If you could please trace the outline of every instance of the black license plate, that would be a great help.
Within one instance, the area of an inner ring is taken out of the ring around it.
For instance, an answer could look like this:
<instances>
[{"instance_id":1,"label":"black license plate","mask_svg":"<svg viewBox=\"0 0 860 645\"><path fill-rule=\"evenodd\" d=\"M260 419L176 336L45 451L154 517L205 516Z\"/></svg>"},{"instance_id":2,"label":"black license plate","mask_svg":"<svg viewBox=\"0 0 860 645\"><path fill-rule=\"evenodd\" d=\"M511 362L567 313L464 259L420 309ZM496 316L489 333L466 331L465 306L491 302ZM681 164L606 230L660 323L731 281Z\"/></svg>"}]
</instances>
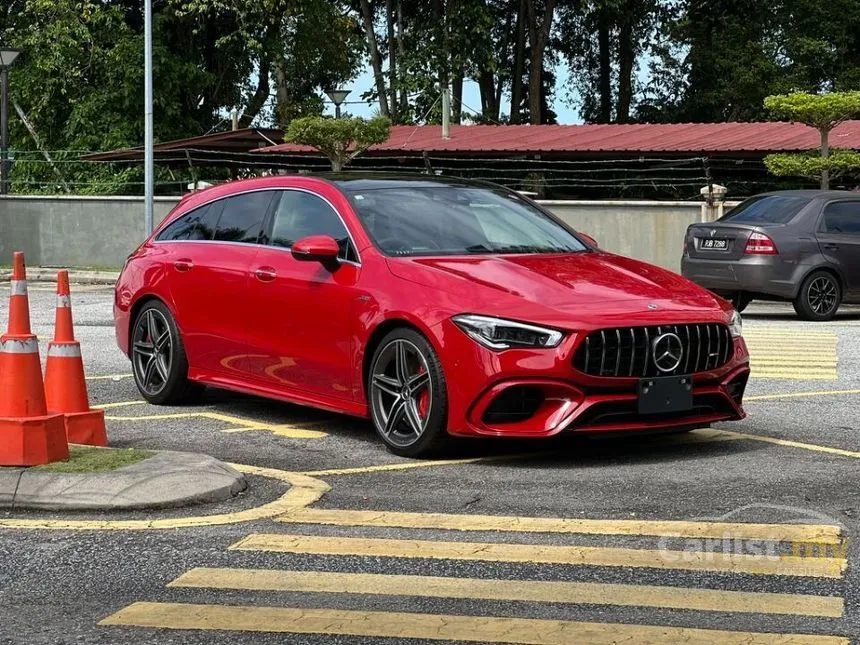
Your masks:
<instances>
[{"instance_id":1,"label":"black license plate","mask_svg":"<svg viewBox=\"0 0 860 645\"><path fill-rule=\"evenodd\" d=\"M692 380L690 376L674 376L641 379L638 386L638 408L639 414L656 414L689 410L693 407L692 386Z\"/></svg>"},{"instance_id":2,"label":"black license plate","mask_svg":"<svg viewBox=\"0 0 860 645\"><path fill-rule=\"evenodd\" d=\"M701 249L718 250L727 250L728 246L728 239L712 238L705 238L701 240Z\"/></svg>"}]
</instances>

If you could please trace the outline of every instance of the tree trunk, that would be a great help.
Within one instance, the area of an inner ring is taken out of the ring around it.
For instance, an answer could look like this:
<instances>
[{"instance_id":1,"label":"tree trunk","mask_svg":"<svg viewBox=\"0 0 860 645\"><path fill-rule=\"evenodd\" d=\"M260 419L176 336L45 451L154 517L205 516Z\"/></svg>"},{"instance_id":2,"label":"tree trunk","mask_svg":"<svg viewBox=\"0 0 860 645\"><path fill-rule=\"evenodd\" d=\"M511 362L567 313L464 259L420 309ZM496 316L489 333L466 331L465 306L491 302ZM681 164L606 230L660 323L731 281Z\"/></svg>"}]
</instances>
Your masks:
<instances>
[{"instance_id":1,"label":"tree trunk","mask_svg":"<svg viewBox=\"0 0 860 645\"><path fill-rule=\"evenodd\" d=\"M531 124L541 124L543 120L541 95L543 70L544 50L547 43L552 24L555 0L544 0L544 7L543 16L539 17L536 8L537 1L533 0L526 3L528 18L528 26L530 50L529 89L529 108Z\"/></svg>"},{"instance_id":2,"label":"tree trunk","mask_svg":"<svg viewBox=\"0 0 860 645\"><path fill-rule=\"evenodd\" d=\"M520 111L522 99L523 71L524 66L525 44L526 2L531 0L520 0L516 26L516 35L514 55L514 67L511 79L512 86L511 95L511 100L510 123L515 124L520 122Z\"/></svg>"},{"instance_id":3,"label":"tree trunk","mask_svg":"<svg viewBox=\"0 0 860 645\"><path fill-rule=\"evenodd\" d=\"M480 94L482 114L485 119L498 120L498 107L496 101L496 87L494 73L488 69L482 69L477 77Z\"/></svg>"},{"instance_id":4,"label":"tree trunk","mask_svg":"<svg viewBox=\"0 0 860 645\"><path fill-rule=\"evenodd\" d=\"M821 146L820 150L822 159L827 159L829 156L829 130L820 128ZM826 168L822 170L820 185L821 190L829 190L829 172Z\"/></svg>"},{"instance_id":5,"label":"tree trunk","mask_svg":"<svg viewBox=\"0 0 860 645\"><path fill-rule=\"evenodd\" d=\"M616 122L621 123L628 123L630 116L630 108L633 90L633 68L635 60L632 18L632 3L628 1L621 19L618 48L619 71L618 102L616 113Z\"/></svg>"},{"instance_id":6,"label":"tree trunk","mask_svg":"<svg viewBox=\"0 0 860 645\"><path fill-rule=\"evenodd\" d=\"M462 71L459 70L454 73L452 79L452 94L451 117L451 123L458 124L461 122L462 112L462 107L463 84L464 80Z\"/></svg>"},{"instance_id":7,"label":"tree trunk","mask_svg":"<svg viewBox=\"0 0 860 645\"><path fill-rule=\"evenodd\" d=\"M259 64L257 86L246 107L242 115L240 122L241 127L246 128L250 126L254 119L259 113L269 97L270 89L270 78L271 66L268 60L262 59Z\"/></svg>"},{"instance_id":8,"label":"tree trunk","mask_svg":"<svg viewBox=\"0 0 860 645\"><path fill-rule=\"evenodd\" d=\"M388 104L380 54L378 49L374 27L373 17L373 13L368 0L361 0L360 2L366 37L367 44L373 70L380 109L381 116L390 117L391 115Z\"/></svg>"},{"instance_id":9,"label":"tree trunk","mask_svg":"<svg viewBox=\"0 0 860 645\"><path fill-rule=\"evenodd\" d=\"M609 22L608 11L604 5L599 9L598 24L599 90L599 102L598 123L607 123L611 122L611 68Z\"/></svg>"},{"instance_id":10,"label":"tree trunk","mask_svg":"<svg viewBox=\"0 0 860 645\"><path fill-rule=\"evenodd\" d=\"M392 0L386 0L386 20L387 28L388 48L389 68L388 73L389 77L390 105L391 118L394 123L398 122L397 77L396 64L395 29L395 18Z\"/></svg>"}]
</instances>

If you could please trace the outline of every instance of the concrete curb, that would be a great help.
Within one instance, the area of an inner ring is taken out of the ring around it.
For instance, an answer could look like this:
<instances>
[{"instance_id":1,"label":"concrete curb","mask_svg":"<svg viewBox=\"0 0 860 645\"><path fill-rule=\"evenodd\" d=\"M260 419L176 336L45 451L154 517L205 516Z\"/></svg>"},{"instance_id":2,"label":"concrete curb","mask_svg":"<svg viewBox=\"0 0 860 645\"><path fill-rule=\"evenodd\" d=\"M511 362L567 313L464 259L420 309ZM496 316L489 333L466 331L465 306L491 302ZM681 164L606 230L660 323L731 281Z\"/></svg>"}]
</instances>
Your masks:
<instances>
[{"instance_id":1,"label":"concrete curb","mask_svg":"<svg viewBox=\"0 0 860 645\"><path fill-rule=\"evenodd\" d=\"M52 510L107 511L170 508L225 501L247 488L245 477L233 468L209 456L196 453L160 451L148 459L111 471L91 473L56 473L24 468L0 469L0 508Z\"/></svg>"},{"instance_id":2,"label":"concrete curb","mask_svg":"<svg viewBox=\"0 0 860 645\"><path fill-rule=\"evenodd\" d=\"M119 272L103 271L81 270L69 269L70 281L75 284L104 285L111 285L115 284L119 276ZM32 282L55 282L58 268L28 267L27 272L28 280ZM0 269L0 282L5 282L11 279L11 269Z\"/></svg>"}]
</instances>

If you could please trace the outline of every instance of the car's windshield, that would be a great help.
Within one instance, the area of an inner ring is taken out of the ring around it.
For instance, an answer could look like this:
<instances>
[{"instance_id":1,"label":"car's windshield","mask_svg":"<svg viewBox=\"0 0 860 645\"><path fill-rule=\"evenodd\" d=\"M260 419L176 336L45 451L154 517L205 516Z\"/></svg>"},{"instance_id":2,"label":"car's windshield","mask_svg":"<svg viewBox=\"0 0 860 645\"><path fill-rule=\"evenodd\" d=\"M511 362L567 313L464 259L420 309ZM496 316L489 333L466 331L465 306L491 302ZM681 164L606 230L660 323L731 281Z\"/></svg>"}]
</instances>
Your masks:
<instances>
[{"instance_id":1,"label":"car's windshield","mask_svg":"<svg viewBox=\"0 0 860 645\"><path fill-rule=\"evenodd\" d=\"M784 224L790 221L805 206L809 203L809 199L805 197L786 195L760 195L746 200L725 214L720 220L754 224L763 223Z\"/></svg>"},{"instance_id":2,"label":"car's windshield","mask_svg":"<svg viewBox=\"0 0 860 645\"><path fill-rule=\"evenodd\" d=\"M566 253L586 250L586 246L570 232L539 210L513 194L490 187L448 186L405 186L373 188L350 191L349 196L362 223L378 247L386 254L399 256L510 253Z\"/></svg>"}]
</instances>

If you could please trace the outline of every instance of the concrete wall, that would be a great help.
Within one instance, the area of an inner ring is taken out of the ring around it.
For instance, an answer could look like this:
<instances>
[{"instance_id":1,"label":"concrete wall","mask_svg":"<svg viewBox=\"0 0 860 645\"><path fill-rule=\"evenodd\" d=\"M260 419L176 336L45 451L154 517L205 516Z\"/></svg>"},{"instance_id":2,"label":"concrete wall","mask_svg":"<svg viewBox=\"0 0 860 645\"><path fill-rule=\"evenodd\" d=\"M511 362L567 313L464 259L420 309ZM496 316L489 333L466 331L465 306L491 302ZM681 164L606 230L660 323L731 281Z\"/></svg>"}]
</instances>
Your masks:
<instances>
[{"instance_id":1,"label":"concrete wall","mask_svg":"<svg viewBox=\"0 0 860 645\"><path fill-rule=\"evenodd\" d=\"M574 228L596 239L600 247L608 251L643 260L679 272L685 232L689 224L700 221L702 216L702 202L635 201L608 201L543 201L542 204Z\"/></svg>"},{"instance_id":2,"label":"concrete wall","mask_svg":"<svg viewBox=\"0 0 860 645\"><path fill-rule=\"evenodd\" d=\"M121 268L127 256L144 238L144 207L142 197L64 197L42 196L12 196L0 198L0 264L10 264L13 250L24 250L29 265L110 268ZM154 220L159 223L178 201L178 198L157 198L154 204Z\"/></svg>"},{"instance_id":3,"label":"concrete wall","mask_svg":"<svg viewBox=\"0 0 860 645\"><path fill-rule=\"evenodd\" d=\"M114 268L122 266L126 257L143 239L144 215L143 199L136 197L83 197L14 196L0 198L0 264L9 264L12 250L25 250L29 265ZM701 221L701 202L613 201L543 201L544 205L577 229L592 236L607 250L647 261L674 270L679 271L684 232L690 223ZM158 223L177 202L179 198L156 198L154 218Z\"/></svg>"}]
</instances>

